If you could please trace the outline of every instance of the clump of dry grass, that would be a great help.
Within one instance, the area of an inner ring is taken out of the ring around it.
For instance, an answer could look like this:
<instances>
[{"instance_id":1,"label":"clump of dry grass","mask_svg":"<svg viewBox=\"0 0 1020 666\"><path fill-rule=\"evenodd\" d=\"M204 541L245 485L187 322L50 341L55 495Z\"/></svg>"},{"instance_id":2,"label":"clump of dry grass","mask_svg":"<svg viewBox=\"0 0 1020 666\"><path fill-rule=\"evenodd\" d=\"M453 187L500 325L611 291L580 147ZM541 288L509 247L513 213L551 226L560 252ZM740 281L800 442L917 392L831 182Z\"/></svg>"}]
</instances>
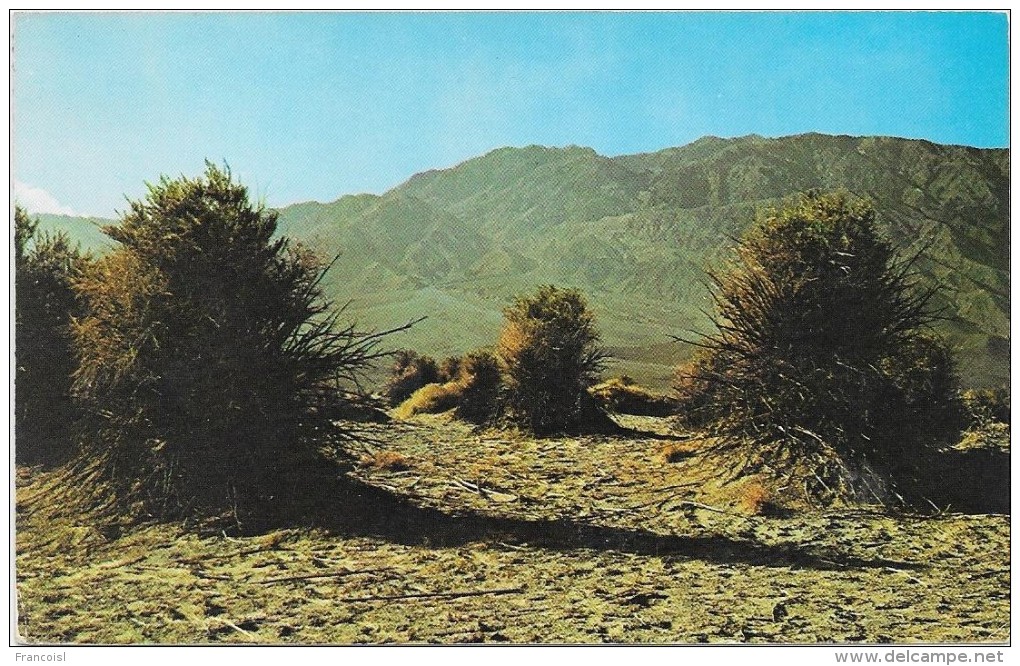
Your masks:
<instances>
[{"instance_id":1,"label":"clump of dry grass","mask_svg":"<svg viewBox=\"0 0 1020 666\"><path fill-rule=\"evenodd\" d=\"M603 408L612 412L648 416L668 416L675 413L677 406L677 400L668 396L655 393L637 385L632 378L625 376L610 379L591 388L589 392Z\"/></svg>"},{"instance_id":2,"label":"clump of dry grass","mask_svg":"<svg viewBox=\"0 0 1020 666\"><path fill-rule=\"evenodd\" d=\"M688 441L683 441L679 442L671 442L665 445L661 449L661 454L664 461L668 463L677 463L693 455L696 451L694 445Z\"/></svg>"},{"instance_id":3,"label":"clump of dry grass","mask_svg":"<svg viewBox=\"0 0 1020 666\"><path fill-rule=\"evenodd\" d=\"M370 455L363 456L360 461L362 466L380 470L391 471L403 471L410 468L409 462L405 456L397 452L389 450L382 450Z\"/></svg>"},{"instance_id":4,"label":"clump of dry grass","mask_svg":"<svg viewBox=\"0 0 1020 666\"><path fill-rule=\"evenodd\" d=\"M431 383L417 390L406 400L399 405L393 413L398 419L406 419L417 414L426 413L437 413L446 411L457 406L464 386L457 382L448 382L443 384Z\"/></svg>"},{"instance_id":5,"label":"clump of dry grass","mask_svg":"<svg viewBox=\"0 0 1020 666\"><path fill-rule=\"evenodd\" d=\"M764 514L766 509L771 502L772 495L766 486L759 481L752 481L745 485L739 496L738 507L744 514L755 516Z\"/></svg>"}]
</instances>

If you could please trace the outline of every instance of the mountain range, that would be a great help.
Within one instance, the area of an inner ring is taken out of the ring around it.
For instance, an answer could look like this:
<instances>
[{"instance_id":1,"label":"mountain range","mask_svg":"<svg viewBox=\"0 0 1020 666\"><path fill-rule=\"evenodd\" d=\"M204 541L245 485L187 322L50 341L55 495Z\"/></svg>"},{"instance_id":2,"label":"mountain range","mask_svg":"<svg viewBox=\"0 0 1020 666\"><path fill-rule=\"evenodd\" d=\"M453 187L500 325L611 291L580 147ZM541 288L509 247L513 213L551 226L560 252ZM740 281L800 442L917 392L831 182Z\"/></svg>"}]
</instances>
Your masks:
<instances>
[{"instance_id":1,"label":"mountain range","mask_svg":"<svg viewBox=\"0 0 1020 666\"><path fill-rule=\"evenodd\" d=\"M982 149L895 138L807 134L787 137L704 138L687 145L649 153L609 157L579 146L501 148L449 168L420 173L382 195L348 195L330 203L306 202L279 208L279 232L329 255L341 254L325 283L329 295L365 328L387 328L426 314L428 319L389 340L391 345L443 357L495 342L503 308L511 297L545 283L581 288L591 303L612 358L608 372L629 374L654 388L668 388L674 366L692 351L670 336L709 330L705 269L725 261L734 242L759 214L808 189L843 190L874 202L882 228L903 256L922 253L916 265L920 282L941 285L937 304L947 316L939 326L956 348L964 385L995 386L1009 383L1009 152L1004 149ZM42 215L42 228L65 230L85 247L100 251L111 244L96 226L110 221Z\"/></svg>"}]
</instances>

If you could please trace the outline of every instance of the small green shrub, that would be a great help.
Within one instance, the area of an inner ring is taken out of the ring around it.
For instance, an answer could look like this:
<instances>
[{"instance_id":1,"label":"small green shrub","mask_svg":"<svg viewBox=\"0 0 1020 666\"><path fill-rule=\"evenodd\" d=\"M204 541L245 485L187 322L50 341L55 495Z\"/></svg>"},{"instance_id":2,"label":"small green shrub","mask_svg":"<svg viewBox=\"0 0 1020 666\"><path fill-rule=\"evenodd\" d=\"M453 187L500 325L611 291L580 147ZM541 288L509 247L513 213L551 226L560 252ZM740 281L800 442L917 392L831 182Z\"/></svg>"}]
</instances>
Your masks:
<instances>
[{"instance_id":1,"label":"small green shrub","mask_svg":"<svg viewBox=\"0 0 1020 666\"><path fill-rule=\"evenodd\" d=\"M583 296L578 290L544 286L533 295L517 297L504 312L504 323L496 349L505 384L504 405L506 418L518 427L540 435L577 429L587 424L594 404L587 390L596 382L604 364L605 355L593 316Z\"/></svg>"}]
</instances>

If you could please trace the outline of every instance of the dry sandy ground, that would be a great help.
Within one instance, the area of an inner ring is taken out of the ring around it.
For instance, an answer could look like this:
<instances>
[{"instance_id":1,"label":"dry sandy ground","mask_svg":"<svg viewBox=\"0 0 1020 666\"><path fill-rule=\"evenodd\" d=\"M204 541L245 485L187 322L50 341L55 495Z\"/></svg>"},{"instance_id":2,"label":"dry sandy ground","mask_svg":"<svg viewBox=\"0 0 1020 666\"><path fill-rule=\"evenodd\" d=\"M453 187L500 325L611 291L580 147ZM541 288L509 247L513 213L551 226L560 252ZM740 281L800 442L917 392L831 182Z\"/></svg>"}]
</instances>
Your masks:
<instances>
[{"instance_id":1,"label":"dry sandy ground","mask_svg":"<svg viewBox=\"0 0 1020 666\"><path fill-rule=\"evenodd\" d=\"M17 532L18 628L23 641L54 643L436 643L483 642L542 643L685 643L718 642L821 643L1002 642L1009 641L1009 516L944 514L930 518L864 511L806 512L782 518L742 515L738 501L705 494L684 463L667 463L661 450L672 443L658 419L632 419L628 424L644 432L622 437L584 437L537 440L474 430L444 418L431 416L378 428L363 454L389 464L360 466L355 473L367 486L336 495L337 520L320 527L285 527L242 539L159 524L118 533L90 523L87 517L56 514L40 495L47 475L37 470L19 470ZM345 508L379 506L372 520L347 521Z\"/></svg>"}]
</instances>

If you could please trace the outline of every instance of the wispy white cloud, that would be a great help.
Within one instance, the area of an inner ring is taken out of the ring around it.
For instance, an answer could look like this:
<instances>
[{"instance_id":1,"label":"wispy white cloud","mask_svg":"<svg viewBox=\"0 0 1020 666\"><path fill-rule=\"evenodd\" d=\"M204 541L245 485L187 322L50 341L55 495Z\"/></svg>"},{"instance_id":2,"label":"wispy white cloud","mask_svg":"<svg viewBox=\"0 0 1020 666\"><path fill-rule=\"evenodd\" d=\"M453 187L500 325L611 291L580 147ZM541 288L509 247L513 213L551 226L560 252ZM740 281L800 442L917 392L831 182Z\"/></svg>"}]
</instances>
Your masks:
<instances>
[{"instance_id":1,"label":"wispy white cloud","mask_svg":"<svg viewBox=\"0 0 1020 666\"><path fill-rule=\"evenodd\" d=\"M47 213L74 216L79 215L74 210L61 204L49 193L41 188L16 180L14 180L14 199L30 213L35 214Z\"/></svg>"}]
</instances>

